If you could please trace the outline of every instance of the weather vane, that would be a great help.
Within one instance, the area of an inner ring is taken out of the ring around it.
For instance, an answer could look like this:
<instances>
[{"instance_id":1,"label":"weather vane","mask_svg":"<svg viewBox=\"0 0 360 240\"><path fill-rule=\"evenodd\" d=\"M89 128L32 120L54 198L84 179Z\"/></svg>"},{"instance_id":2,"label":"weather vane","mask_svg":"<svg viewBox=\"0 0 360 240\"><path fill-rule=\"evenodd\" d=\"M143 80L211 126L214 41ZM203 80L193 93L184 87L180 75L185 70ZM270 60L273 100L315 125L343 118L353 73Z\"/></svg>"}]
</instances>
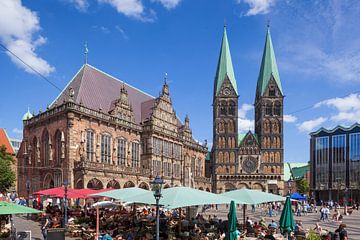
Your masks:
<instances>
[{"instance_id":1,"label":"weather vane","mask_svg":"<svg viewBox=\"0 0 360 240\"><path fill-rule=\"evenodd\" d=\"M86 65L88 61L88 54L89 50L88 49L87 42L85 42L84 47L84 60Z\"/></svg>"}]
</instances>

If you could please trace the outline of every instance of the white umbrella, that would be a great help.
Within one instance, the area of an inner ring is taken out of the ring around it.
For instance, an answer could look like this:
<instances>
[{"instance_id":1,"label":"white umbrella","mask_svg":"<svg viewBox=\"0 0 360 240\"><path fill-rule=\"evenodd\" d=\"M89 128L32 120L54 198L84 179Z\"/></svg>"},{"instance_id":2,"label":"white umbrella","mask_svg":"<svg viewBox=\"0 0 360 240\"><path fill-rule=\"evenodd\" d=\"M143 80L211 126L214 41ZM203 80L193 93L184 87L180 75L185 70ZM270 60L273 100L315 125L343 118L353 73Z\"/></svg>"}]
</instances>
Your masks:
<instances>
[{"instance_id":1,"label":"white umbrella","mask_svg":"<svg viewBox=\"0 0 360 240\"><path fill-rule=\"evenodd\" d=\"M91 206L96 208L96 239L100 238L99 237L99 208L109 208L117 206L118 205L110 201L102 201L100 202L95 203Z\"/></svg>"}]
</instances>

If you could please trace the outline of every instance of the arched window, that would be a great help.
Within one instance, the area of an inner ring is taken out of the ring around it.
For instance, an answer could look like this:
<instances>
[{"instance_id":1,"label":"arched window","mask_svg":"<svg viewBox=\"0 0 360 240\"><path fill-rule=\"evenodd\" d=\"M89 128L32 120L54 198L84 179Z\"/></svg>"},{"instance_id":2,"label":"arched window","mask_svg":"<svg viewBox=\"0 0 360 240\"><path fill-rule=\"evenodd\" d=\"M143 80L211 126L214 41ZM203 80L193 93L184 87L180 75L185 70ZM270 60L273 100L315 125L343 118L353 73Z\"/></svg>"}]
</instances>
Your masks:
<instances>
[{"instance_id":1,"label":"arched window","mask_svg":"<svg viewBox=\"0 0 360 240\"><path fill-rule=\"evenodd\" d=\"M61 163L61 131L57 130L55 136L55 152L56 156L55 159L55 163L57 164Z\"/></svg>"},{"instance_id":2,"label":"arched window","mask_svg":"<svg viewBox=\"0 0 360 240\"><path fill-rule=\"evenodd\" d=\"M234 116L235 114L235 103L232 101L230 101L229 104L229 109L228 107L229 111L228 109L229 115Z\"/></svg>"},{"instance_id":3,"label":"arched window","mask_svg":"<svg viewBox=\"0 0 360 240\"><path fill-rule=\"evenodd\" d=\"M106 163L110 164L111 162L111 136L108 134L102 134L101 137L101 161L102 163Z\"/></svg>"},{"instance_id":4,"label":"arched window","mask_svg":"<svg viewBox=\"0 0 360 240\"><path fill-rule=\"evenodd\" d=\"M218 124L218 132L222 133L223 131L224 133L224 125L223 121L220 121Z\"/></svg>"},{"instance_id":5,"label":"arched window","mask_svg":"<svg viewBox=\"0 0 360 240\"><path fill-rule=\"evenodd\" d=\"M202 176L202 159L198 159L197 174L197 176Z\"/></svg>"},{"instance_id":6,"label":"arched window","mask_svg":"<svg viewBox=\"0 0 360 240\"><path fill-rule=\"evenodd\" d=\"M227 113L227 109L226 102L224 101L222 101L220 105L220 115L226 115Z\"/></svg>"},{"instance_id":7,"label":"arched window","mask_svg":"<svg viewBox=\"0 0 360 240\"><path fill-rule=\"evenodd\" d=\"M271 102L267 102L265 108L265 114L271 116L272 116L272 106Z\"/></svg>"},{"instance_id":8,"label":"arched window","mask_svg":"<svg viewBox=\"0 0 360 240\"><path fill-rule=\"evenodd\" d=\"M281 115L281 105L279 101L276 101L274 104L274 115L279 116Z\"/></svg>"},{"instance_id":9,"label":"arched window","mask_svg":"<svg viewBox=\"0 0 360 240\"><path fill-rule=\"evenodd\" d=\"M269 96L273 97L276 96L276 91L274 86L272 84L269 88Z\"/></svg>"},{"instance_id":10,"label":"arched window","mask_svg":"<svg viewBox=\"0 0 360 240\"><path fill-rule=\"evenodd\" d=\"M50 153L49 138L50 140L49 134L47 130L46 129L43 133L42 139L43 161L44 166L49 166Z\"/></svg>"},{"instance_id":11,"label":"arched window","mask_svg":"<svg viewBox=\"0 0 360 240\"><path fill-rule=\"evenodd\" d=\"M89 161L94 161L94 157L95 153L94 148L94 132L92 130L88 129L86 132L86 159Z\"/></svg>"},{"instance_id":12,"label":"arched window","mask_svg":"<svg viewBox=\"0 0 360 240\"><path fill-rule=\"evenodd\" d=\"M120 165L125 165L126 159L126 140L122 138L118 138L117 141L117 164Z\"/></svg>"},{"instance_id":13,"label":"arched window","mask_svg":"<svg viewBox=\"0 0 360 240\"><path fill-rule=\"evenodd\" d=\"M221 163L223 162L223 154L224 153L220 152L218 154L218 162Z\"/></svg>"},{"instance_id":14,"label":"arched window","mask_svg":"<svg viewBox=\"0 0 360 240\"><path fill-rule=\"evenodd\" d=\"M230 163L235 163L235 154L236 153L232 152L230 154Z\"/></svg>"},{"instance_id":15,"label":"arched window","mask_svg":"<svg viewBox=\"0 0 360 240\"><path fill-rule=\"evenodd\" d=\"M269 156L268 152L265 152L263 156L263 161L267 163L269 160Z\"/></svg>"},{"instance_id":16,"label":"arched window","mask_svg":"<svg viewBox=\"0 0 360 240\"><path fill-rule=\"evenodd\" d=\"M229 154L230 153L226 152L224 154L224 161L225 163L229 163Z\"/></svg>"},{"instance_id":17,"label":"arched window","mask_svg":"<svg viewBox=\"0 0 360 240\"><path fill-rule=\"evenodd\" d=\"M29 150L30 153L31 151L31 160L33 165L36 166L39 160L38 158L39 156L38 149L39 151L38 146L38 139L35 137L34 136L31 147Z\"/></svg>"},{"instance_id":18,"label":"arched window","mask_svg":"<svg viewBox=\"0 0 360 240\"><path fill-rule=\"evenodd\" d=\"M196 161L196 157L194 155L191 160L191 171L193 178L195 175L195 166L196 162L194 161Z\"/></svg>"}]
</instances>

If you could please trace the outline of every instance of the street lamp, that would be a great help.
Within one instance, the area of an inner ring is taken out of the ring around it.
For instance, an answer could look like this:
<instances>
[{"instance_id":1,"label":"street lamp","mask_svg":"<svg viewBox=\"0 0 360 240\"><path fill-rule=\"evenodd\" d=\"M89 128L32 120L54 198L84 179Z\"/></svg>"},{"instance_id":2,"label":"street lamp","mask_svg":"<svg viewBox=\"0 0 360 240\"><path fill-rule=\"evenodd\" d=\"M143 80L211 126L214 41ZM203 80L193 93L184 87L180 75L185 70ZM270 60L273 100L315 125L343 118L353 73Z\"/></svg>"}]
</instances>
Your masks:
<instances>
[{"instance_id":1,"label":"street lamp","mask_svg":"<svg viewBox=\"0 0 360 240\"><path fill-rule=\"evenodd\" d=\"M153 181L149 183L152 185L152 191L154 192L154 196L156 201L156 240L159 240L159 224L160 226L159 219L159 201L162 195L161 194L162 184L163 186L164 182L163 179L159 176L157 175Z\"/></svg>"},{"instance_id":2,"label":"street lamp","mask_svg":"<svg viewBox=\"0 0 360 240\"><path fill-rule=\"evenodd\" d=\"M67 209L68 208L67 206L68 198L67 200L68 194L67 196L68 190L68 184L67 180L64 180L64 228L66 228L67 220L68 220Z\"/></svg>"}]
</instances>

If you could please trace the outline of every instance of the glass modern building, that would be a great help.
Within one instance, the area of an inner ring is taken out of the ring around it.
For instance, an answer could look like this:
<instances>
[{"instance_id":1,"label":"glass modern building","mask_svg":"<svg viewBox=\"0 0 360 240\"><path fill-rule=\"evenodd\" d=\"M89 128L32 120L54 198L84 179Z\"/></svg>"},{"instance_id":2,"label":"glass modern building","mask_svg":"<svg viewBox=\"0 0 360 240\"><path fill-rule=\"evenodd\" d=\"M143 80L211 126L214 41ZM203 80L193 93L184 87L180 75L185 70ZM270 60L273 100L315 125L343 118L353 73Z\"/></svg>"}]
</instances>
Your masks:
<instances>
[{"instance_id":1,"label":"glass modern building","mask_svg":"<svg viewBox=\"0 0 360 240\"><path fill-rule=\"evenodd\" d=\"M345 201L354 201L356 202L360 200L360 124L357 123L348 128L340 126L330 130L322 128L315 132L310 133L311 138L310 143L310 156L311 186L310 186L315 198L317 201L322 200L324 201L331 200L342 203Z\"/></svg>"}]
</instances>

